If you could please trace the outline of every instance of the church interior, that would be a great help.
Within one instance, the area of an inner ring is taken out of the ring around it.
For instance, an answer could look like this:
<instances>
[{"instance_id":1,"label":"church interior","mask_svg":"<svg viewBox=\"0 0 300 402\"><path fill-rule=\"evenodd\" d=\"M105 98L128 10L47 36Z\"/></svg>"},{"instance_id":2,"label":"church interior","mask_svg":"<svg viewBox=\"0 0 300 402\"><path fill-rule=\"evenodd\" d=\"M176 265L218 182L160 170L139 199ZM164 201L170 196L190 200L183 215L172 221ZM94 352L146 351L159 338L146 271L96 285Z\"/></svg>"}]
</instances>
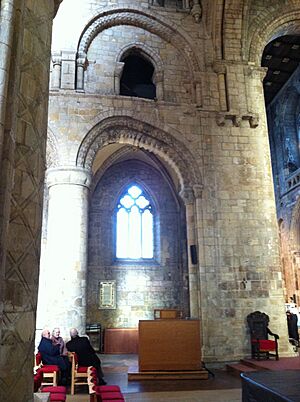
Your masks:
<instances>
[{"instance_id":1,"label":"church interior","mask_svg":"<svg viewBox=\"0 0 300 402\"><path fill-rule=\"evenodd\" d=\"M153 321L162 325L156 337L179 331L181 326L192 328L193 336L184 332L186 353L197 350L198 362L221 367L252 355L247 316L257 310L268 315L270 328L278 335L279 357L295 356L295 351L289 340L286 313L286 305L300 306L300 7L297 0L1 0L0 10L0 401L33 401L33 357L43 329L59 327L64 338L68 340L70 328L77 328L81 335L100 327L103 353L110 354L120 333L137 344L140 336L140 358L143 350L143 328ZM175 313L175 320L162 320L167 313Z\"/></svg>"}]
</instances>

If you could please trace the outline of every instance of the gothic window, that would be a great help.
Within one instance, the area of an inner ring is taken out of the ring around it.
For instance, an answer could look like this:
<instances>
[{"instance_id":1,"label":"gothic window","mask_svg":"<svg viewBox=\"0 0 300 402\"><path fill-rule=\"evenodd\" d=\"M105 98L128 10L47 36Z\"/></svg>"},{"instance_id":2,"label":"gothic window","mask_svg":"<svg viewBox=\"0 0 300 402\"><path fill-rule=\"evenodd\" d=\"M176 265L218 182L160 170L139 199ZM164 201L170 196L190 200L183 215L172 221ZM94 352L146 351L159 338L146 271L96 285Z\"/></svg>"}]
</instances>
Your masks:
<instances>
[{"instance_id":1,"label":"gothic window","mask_svg":"<svg viewBox=\"0 0 300 402\"><path fill-rule=\"evenodd\" d=\"M143 259L153 259L153 214L152 207L150 202L140 187L136 185L131 185L125 193L121 196L117 205L116 218L116 258L132 259L136 260Z\"/></svg>"},{"instance_id":2,"label":"gothic window","mask_svg":"<svg viewBox=\"0 0 300 402\"><path fill-rule=\"evenodd\" d=\"M156 97L156 88L152 80L154 71L154 66L140 55L135 53L131 53L122 60L124 63L124 67L120 82L120 95L153 99Z\"/></svg>"}]
</instances>

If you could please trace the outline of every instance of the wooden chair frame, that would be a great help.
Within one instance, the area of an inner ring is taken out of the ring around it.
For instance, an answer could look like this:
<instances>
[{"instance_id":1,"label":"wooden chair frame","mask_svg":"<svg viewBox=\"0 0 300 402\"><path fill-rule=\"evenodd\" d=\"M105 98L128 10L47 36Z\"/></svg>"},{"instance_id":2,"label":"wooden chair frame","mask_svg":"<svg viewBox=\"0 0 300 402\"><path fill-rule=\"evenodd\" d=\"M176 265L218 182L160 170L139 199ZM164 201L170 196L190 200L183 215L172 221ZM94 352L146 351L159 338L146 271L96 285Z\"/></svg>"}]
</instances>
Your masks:
<instances>
[{"instance_id":1,"label":"wooden chair frame","mask_svg":"<svg viewBox=\"0 0 300 402\"><path fill-rule=\"evenodd\" d=\"M86 372L78 372L78 368L79 368L77 361L76 354L75 352L68 352L69 358L71 361L71 395L75 395L75 386L78 385L85 385L90 386L89 373L88 366Z\"/></svg>"},{"instance_id":2,"label":"wooden chair frame","mask_svg":"<svg viewBox=\"0 0 300 402\"><path fill-rule=\"evenodd\" d=\"M251 353L252 359L256 359L259 360L264 357L268 359L271 357L275 357L276 360L279 360L278 347L278 342L279 336L271 331L268 327L269 321L269 316L266 314L259 311L255 311L247 316L247 320L250 332L251 344ZM269 335L275 339L273 340L269 340ZM266 342L272 343L271 347Z\"/></svg>"},{"instance_id":3,"label":"wooden chair frame","mask_svg":"<svg viewBox=\"0 0 300 402\"><path fill-rule=\"evenodd\" d=\"M52 381L44 381L40 384L43 386L44 385L50 385L57 386L58 384L58 371L48 372L48 373L43 371L43 379L49 379ZM34 369L35 373L38 369L42 369L43 367L47 367L47 365L44 365L42 362L41 355L39 353L35 354L34 363Z\"/></svg>"}]
</instances>

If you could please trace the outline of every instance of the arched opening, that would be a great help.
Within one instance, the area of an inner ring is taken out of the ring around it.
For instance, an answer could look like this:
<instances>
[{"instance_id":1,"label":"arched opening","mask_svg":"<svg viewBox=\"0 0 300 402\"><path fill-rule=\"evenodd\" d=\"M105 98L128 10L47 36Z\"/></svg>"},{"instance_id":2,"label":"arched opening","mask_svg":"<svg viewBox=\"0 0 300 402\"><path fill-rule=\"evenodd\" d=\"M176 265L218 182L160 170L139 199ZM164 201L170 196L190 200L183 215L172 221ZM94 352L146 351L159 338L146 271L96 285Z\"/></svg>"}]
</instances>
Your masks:
<instances>
[{"instance_id":1,"label":"arched opening","mask_svg":"<svg viewBox=\"0 0 300 402\"><path fill-rule=\"evenodd\" d=\"M270 144L271 156L277 212L279 218L279 230L281 246L281 259L286 301L295 294L298 304L300 300L298 288L298 281L299 273L294 254L300 248L300 244L294 246L292 229L294 210L296 208L300 183L300 163L298 125L299 106L300 95L298 82L300 77L300 57L299 53L300 43L300 35L291 34L278 37L267 44L264 50L261 62L262 66L269 68L263 81Z\"/></svg>"},{"instance_id":2,"label":"arched opening","mask_svg":"<svg viewBox=\"0 0 300 402\"><path fill-rule=\"evenodd\" d=\"M177 191L178 183L174 182L163 163L147 151L131 146L122 146L117 149L111 144L98 151L94 161L93 170L96 169L90 203L88 222L89 229L88 250L87 285L89 292L87 299L87 322L101 322L102 327L136 327L139 319L153 319L154 308L175 308L181 311L184 316L189 316L189 290L187 280L188 269L185 207L179 197ZM104 307L100 308L97 299L98 290L102 281L108 281L116 283L116 308L110 308L108 313Z\"/></svg>"},{"instance_id":3,"label":"arched opening","mask_svg":"<svg viewBox=\"0 0 300 402\"><path fill-rule=\"evenodd\" d=\"M156 88L152 80L153 78L154 69L153 65L138 53L133 53L124 57L121 61L124 62L124 67L120 82L120 95L152 99L156 98Z\"/></svg>"}]
</instances>

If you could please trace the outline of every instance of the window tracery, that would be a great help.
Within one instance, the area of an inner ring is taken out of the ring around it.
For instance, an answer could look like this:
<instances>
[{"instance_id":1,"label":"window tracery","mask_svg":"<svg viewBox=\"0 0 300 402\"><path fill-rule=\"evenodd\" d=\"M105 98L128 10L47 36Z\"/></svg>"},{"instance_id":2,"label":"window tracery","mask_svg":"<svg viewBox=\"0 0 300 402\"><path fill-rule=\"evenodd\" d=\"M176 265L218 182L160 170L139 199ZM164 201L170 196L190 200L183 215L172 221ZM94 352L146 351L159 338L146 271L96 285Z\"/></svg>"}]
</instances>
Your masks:
<instances>
[{"instance_id":1,"label":"window tracery","mask_svg":"<svg viewBox=\"0 0 300 402\"><path fill-rule=\"evenodd\" d=\"M116 221L116 257L122 259L153 259L153 216L152 205L140 187L134 184L130 186L126 192L122 194L117 204Z\"/></svg>"}]
</instances>

